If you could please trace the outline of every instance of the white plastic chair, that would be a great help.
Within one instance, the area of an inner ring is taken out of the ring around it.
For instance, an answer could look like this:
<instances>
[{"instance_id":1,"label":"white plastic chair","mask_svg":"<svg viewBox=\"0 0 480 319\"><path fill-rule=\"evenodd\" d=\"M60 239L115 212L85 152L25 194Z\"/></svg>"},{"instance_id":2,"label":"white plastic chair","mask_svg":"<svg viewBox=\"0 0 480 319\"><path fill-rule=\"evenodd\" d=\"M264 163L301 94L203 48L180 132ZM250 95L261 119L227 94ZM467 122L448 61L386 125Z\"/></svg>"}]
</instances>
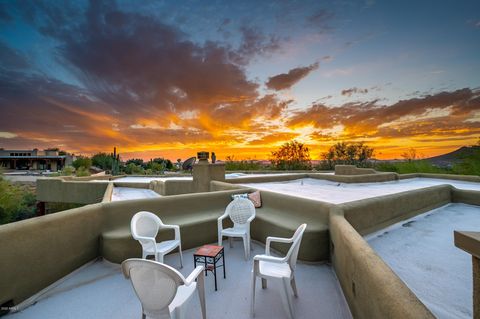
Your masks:
<instances>
[{"instance_id":1,"label":"white plastic chair","mask_svg":"<svg viewBox=\"0 0 480 319\"><path fill-rule=\"evenodd\" d=\"M262 280L262 287L263 289L267 288L267 279L271 279L280 281L283 287L282 298L283 305L287 313L289 318L294 319L294 314L293 305L289 285L293 291L295 297L298 297L294 274L300 245L303 234L307 225L302 223L297 229L291 238L267 237L266 244L266 250L265 254L254 256L254 264L252 274L252 288L251 311L252 316L254 316L255 290L256 278L258 275ZM271 242L292 243L290 248L285 257L275 257L270 255L270 246Z\"/></svg>"},{"instance_id":2,"label":"white plastic chair","mask_svg":"<svg viewBox=\"0 0 480 319\"><path fill-rule=\"evenodd\" d=\"M186 319L187 307L194 293L196 289L199 296L202 314L202 318L206 319L205 289L204 286L204 266L197 266L187 278L175 269L165 264L145 259L134 258L122 261L122 268L125 278L130 279L135 292L141 303L142 307L142 319L148 318L169 319Z\"/></svg>"},{"instance_id":3,"label":"white plastic chair","mask_svg":"<svg viewBox=\"0 0 480 319\"><path fill-rule=\"evenodd\" d=\"M241 198L237 198L230 202L226 209L224 214L218 218L218 245L222 246L223 235L229 237L230 247L232 247L232 237L242 237L244 245L245 257L248 260L250 253L251 244L250 229L250 223L255 217L255 208L253 204L249 199ZM233 223L233 228L223 229L223 220L229 216Z\"/></svg>"},{"instance_id":4,"label":"white plastic chair","mask_svg":"<svg viewBox=\"0 0 480 319\"><path fill-rule=\"evenodd\" d=\"M180 264L183 268L183 260L181 244L180 230L178 225L165 225L158 216L150 212L144 211L140 211L134 215L131 221L131 231L133 238L139 241L142 247L142 258L144 259L149 255L154 255L156 261L163 263L164 256L178 247L180 258ZM156 239L159 229L174 229L175 236L174 240L169 240L158 243L156 243Z\"/></svg>"}]
</instances>

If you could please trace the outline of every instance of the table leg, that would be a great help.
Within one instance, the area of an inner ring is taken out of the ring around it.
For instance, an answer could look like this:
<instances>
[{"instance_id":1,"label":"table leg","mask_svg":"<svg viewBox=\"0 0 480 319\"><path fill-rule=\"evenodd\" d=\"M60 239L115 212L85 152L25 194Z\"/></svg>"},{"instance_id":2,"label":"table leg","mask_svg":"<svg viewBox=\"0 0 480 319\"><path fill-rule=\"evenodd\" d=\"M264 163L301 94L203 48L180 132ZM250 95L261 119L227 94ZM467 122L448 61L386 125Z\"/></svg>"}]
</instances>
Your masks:
<instances>
[{"instance_id":1,"label":"table leg","mask_svg":"<svg viewBox=\"0 0 480 319\"><path fill-rule=\"evenodd\" d=\"M205 276L208 276L208 272L207 267L208 266L207 261L207 257L204 257L205 272Z\"/></svg>"},{"instance_id":2,"label":"table leg","mask_svg":"<svg viewBox=\"0 0 480 319\"><path fill-rule=\"evenodd\" d=\"M218 258L214 258L213 269L214 274L215 286L215 291L217 291L217 278L216 273L217 265L216 267L217 259Z\"/></svg>"},{"instance_id":3,"label":"table leg","mask_svg":"<svg viewBox=\"0 0 480 319\"><path fill-rule=\"evenodd\" d=\"M224 278L226 278L226 274L225 263L224 251L222 249L222 256L223 270Z\"/></svg>"}]
</instances>

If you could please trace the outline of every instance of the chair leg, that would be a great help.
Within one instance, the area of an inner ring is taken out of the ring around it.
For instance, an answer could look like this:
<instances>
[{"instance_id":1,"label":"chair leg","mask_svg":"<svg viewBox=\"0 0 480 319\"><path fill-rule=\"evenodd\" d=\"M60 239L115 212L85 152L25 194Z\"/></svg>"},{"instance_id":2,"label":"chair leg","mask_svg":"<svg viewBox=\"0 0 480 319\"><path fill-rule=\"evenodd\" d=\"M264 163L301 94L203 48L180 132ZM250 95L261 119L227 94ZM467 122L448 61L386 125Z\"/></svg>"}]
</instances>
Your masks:
<instances>
[{"instance_id":1,"label":"chair leg","mask_svg":"<svg viewBox=\"0 0 480 319\"><path fill-rule=\"evenodd\" d=\"M284 306L284 308L287 313L289 319L294 319L293 308L292 300L291 299L291 295L289 291L289 283L290 279L288 278L283 278L282 281L283 289L283 293L281 294L282 298L282 302Z\"/></svg>"},{"instance_id":2,"label":"chair leg","mask_svg":"<svg viewBox=\"0 0 480 319\"><path fill-rule=\"evenodd\" d=\"M205 292L205 278L203 274L201 274L197 279L197 290L199 298L201 309L202 315L202 319L206 319L206 311Z\"/></svg>"},{"instance_id":3,"label":"chair leg","mask_svg":"<svg viewBox=\"0 0 480 319\"><path fill-rule=\"evenodd\" d=\"M254 313L255 295L256 277L255 271L252 271L252 287L251 304L251 314L252 316L256 315Z\"/></svg>"},{"instance_id":4,"label":"chair leg","mask_svg":"<svg viewBox=\"0 0 480 319\"><path fill-rule=\"evenodd\" d=\"M180 243L178 250L179 248L180 261L180 265L182 269L183 267L183 261L182 248Z\"/></svg>"},{"instance_id":5,"label":"chair leg","mask_svg":"<svg viewBox=\"0 0 480 319\"><path fill-rule=\"evenodd\" d=\"M218 236L218 246L222 246L223 235L222 237L222 235L219 231Z\"/></svg>"},{"instance_id":6,"label":"chair leg","mask_svg":"<svg viewBox=\"0 0 480 319\"><path fill-rule=\"evenodd\" d=\"M263 278L261 279L262 283L262 289L266 289L267 287L267 280Z\"/></svg>"},{"instance_id":7,"label":"chair leg","mask_svg":"<svg viewBox=\"0 0 480 319\"><path fill-rule=\"evenodd\" d=\"M230 248L233 248L233 237L230 236L229 239Z\"/></svg>"},{"instance_id":8,"label":"chair leg","mask_svg":"<svg viewBox=\"0 0 480 319\"><path fill-rule=\"evenodd\" d=\"M164 258L163 254L159 253L158 253L155 255L156 259L155 259L157 262L164 263Z\"/></svg>"},{"instance_id":9,"label":"chair leg","mask_svg":"<svg viewBox=\"0 0 480 319\"><path fill-rule=\"evenodd\" d=\"M295 278L296 277L292 276L291 283L290 281L292 289L294 293L294 296L298 298L298 294L296 285Z\"/></svg>"},{"instance_id":10,"label":"chair leg","mask_svg":"<svg viewBox=\"0 0 480 319\"><path fill-rule=\"evenodd\" d=\"M293 295L296 297L294 298L298 298L297 283L295 281L295 276L292 276L292 280L290 282L291 287L292 285Z\"/></svg>"},{"instance_id":11,"label":"chair leg","mask_svg":"<svg viewBox=\"0 0 480 319\"><path fill-rule=\"evenodd\" d=\"M245 259L248 260L249 258L249 247L248 240L246 236L243 236L242 239L243 239L244 249Z\"/></svg>"}]
</instances>

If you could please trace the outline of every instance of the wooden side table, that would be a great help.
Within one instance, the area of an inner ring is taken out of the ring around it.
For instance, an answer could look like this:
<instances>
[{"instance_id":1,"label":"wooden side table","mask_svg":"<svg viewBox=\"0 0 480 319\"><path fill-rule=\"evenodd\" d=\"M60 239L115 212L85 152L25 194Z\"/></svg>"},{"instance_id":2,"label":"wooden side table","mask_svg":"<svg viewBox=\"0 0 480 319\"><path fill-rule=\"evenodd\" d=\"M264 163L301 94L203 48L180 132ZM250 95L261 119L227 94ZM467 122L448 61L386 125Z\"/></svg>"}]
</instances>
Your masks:
<instances>
[{"instance_id":1,"label":"wooden side table","mask_svg":"<svg viewBox=\"0 0 480 319\"><path fill-rule=\"evenodd\" d=\"M224 252L224 246L208 245L204 245L196 250L193 256L194 258L194 267L197 267L197 262L203 264L205 268L205 275L208 276L208 271L211 271L213 273L215 282L215 291L217 291L217 268L223 267L223 274L226 279L225 261ZM219 265L217 264L221 258L223 262Z\"/></svg>"}]
</instances>

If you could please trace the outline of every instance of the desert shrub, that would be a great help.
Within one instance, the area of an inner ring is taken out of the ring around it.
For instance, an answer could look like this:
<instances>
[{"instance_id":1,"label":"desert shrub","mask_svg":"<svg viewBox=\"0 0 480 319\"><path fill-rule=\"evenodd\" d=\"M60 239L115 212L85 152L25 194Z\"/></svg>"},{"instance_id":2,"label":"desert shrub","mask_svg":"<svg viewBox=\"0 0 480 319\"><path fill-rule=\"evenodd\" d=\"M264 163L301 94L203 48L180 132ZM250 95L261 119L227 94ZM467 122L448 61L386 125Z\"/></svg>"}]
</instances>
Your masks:
<instances>
[{"instance_id":1,"label":"desert shrub","mask_svg":"<svg viewBox=\"0 0 480 319\"><path fill-rule=\"evenodd\" d=\"M143 175L145 174L145 170L139 165L137 165L133 162L129 162L124 168L125 173L128 174L139 175Z\"/></svg>"},{"instance_id":2,"label":"desert shrub","mask_svg":"<svg viewBox=\"0 0 480 319\"><path fill-rule=\"evenodd\" d=\"M79 177L89 176L91 175L88 169L82 166L80 167L76 170L76 176Z\"/></svg>"},{"instance_id":3,"label":"desert shrub","mask_svg":"<svg viewBox=\"0 0 480 319\"><path fill-rule=\"evenodd\" d=\"M234 154L230 156L227 156L225 162L225 169L228 171L240 171L257 170L266 169L267 167L263 165L259 162L254 160L235 160Z\"/></svg>"},{"instance_id":4,"label":"desert shrub","mask_svg":"<svg viewBox=\"0 0 480 319\"><path fill-rule=\"evenodd\" d=\"M0 224L4 224L28 218L35 216L35 208L36 198L34 193L26 187L20 185L16 185L6 180L0 174Z\"/></svg>"},{"instance_id":5,"label":"desert shrub","mask_svg":"<svg viewBox=\"0 0 480 319\"><path fill-rule=\"evenodd\" d=\"M376 164L375 169L381 171L396 172L400 174L417 173L452 173L449 170L432 165L431 163L425 160L407 160L409 161L397 162L384 162Z\"/></svg>"},{"instance_id":6,"label":"desert shrub","mask_svg":"<svg viewBox=\"0 0 480 319\"><path fill-rule=\"evenodd\" d=\"M455 174L474 175L480 175L480 139L478 144L475 148L473 152L469 154L461 154L459 162L453 165L452 170Z\"/></svg>"}]
</instances>

